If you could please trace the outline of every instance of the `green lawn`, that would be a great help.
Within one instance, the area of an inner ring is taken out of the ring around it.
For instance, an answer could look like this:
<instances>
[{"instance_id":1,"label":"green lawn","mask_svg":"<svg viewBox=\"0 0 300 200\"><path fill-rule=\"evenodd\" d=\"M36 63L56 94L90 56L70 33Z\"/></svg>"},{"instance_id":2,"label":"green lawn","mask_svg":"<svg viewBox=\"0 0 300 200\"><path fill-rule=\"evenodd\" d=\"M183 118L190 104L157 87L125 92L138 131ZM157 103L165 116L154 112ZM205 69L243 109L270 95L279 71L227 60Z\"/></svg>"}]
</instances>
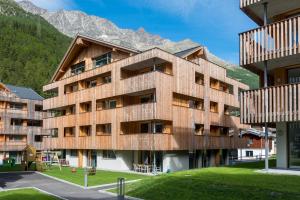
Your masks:
<instances>
[{"instance_id":1,"label":"green lawn","mask_svg":"<svg viewBox=\"0 0 300 200\"><path fill-rule=\"evenodd\" d=\"M88 178L88 186L93 186L97 185L115 183L117 182L117 178L121 177L125 178L126 181L131 180L144 179L148 177L148 176L141 175L137 174L121 172L114 172L101 170L97 170L96 175L89 175ZM70 167L62 167L62 168L61 172L57 166L54 166L42 173L65 180L73 183L78 184L83 186L84 184L84 169L80 168L77 168L77 172L76 173L72 173Z\"/></svg>"},{"instance_id":2,"label":"green lawn","mask_svg":"<svg viewBox=\"0 0 300 200\"><path fill-rule=\"evenodd\" d=\"M19 190L1 191L0 194L0 200L58 200L58 199L49 195L45 194L33 189L17 189Z\"/></svg>"},{"instance_id":3,"label":"green lawn","mask_svg":"<svg viewBox=\"0 0 300 200\"><path fill-rule=\"evenodd\" d=\"M219 200L272 200L287 199L295 200L300 199L300 176L294 176L273 175L256 173L255 170L264 168L263 162L257 163L249 163L237 165L232 167L208 168L178 172L145 179L139 182L128 184L126 186L126 195L152 200L198 200L212 200L210 199ZM274 166L275 160L271 161L271 166ZM110 191L115 192L115 190L111 190Z\"/></svg>"}]
</instances>

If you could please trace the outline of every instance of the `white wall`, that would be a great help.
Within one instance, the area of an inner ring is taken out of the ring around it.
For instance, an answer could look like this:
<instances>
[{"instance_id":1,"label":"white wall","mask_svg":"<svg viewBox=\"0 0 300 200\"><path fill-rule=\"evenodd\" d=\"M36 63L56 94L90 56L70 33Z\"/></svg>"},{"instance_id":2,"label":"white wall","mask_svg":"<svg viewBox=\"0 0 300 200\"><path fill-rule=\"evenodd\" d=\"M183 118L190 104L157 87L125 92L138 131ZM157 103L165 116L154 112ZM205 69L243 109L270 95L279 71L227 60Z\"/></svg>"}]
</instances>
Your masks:
<instances>
[{"instance_id":1,"label":"white wall","mask_svg":"<svg viewBox=\"0 0 300 200\"><path fill-rule=\"evenodd\" d=\"M262 157L264 158L265 154L265 150L263 147L262 149L258 148L253 149L249 148L245 149L238 149L238 158L241 159L250 159ZM253 151L253 157L246 157L246 151Z\"/></svg>"},{"instance_id":2,"label":"white wall","mask_svg":"<svg viewBox=\"0 0 300 200\"><path fill-rule=\"evenodd\" d=\"M175 171L184 170L188 170L189 168L189 157L188 153L165 153L163 156L163 172L167 172L169 169L171 172Z\"/></svg>"},{"instance_id":3,"label":"white wall","mask_svg":"<svg viewBox=\"0 0 300 200\"><path fill-rule=\"evenodd\" d=\"M280 123L276 123L277 141L276 139L277 157L277 167L280 168L287 168L288 166L288 160L287 156L288 154L287 150L288 144L287 131L287 123L282 122Z\"/></svg>"},{"instance_id":4,"label":"white wall","mask_svg":"<svg viewBox=\"0 0 300 200\"><path fill-rule=\"evenodd\" d=\"M66 160L68 160L71 167L78 167L78 155L76 156L71 156L71 150L66 150Z\"/></svg>"},{"instance_id":5,"label":"white wall","mask_svg":"<svg viewBox=\"0 0 300 200\"><path fill-rule=\"evenodd\" d=\"M111 159L103 158L103 151L97 151L97 168L102 169L114 170L119 171L128 171L132 169L133 158L133 154L132 151L115 151L116 157L116 159Z\"/></svg>"},{"instance_id":6,"label":"white wall","mask_svg":"<svg viewBox=\"0 0 300 200\"><path fill-rule=\"evenodd\" d=\"M4 153L1 153L0 151L0 166L4 164L3 163Z\"/></svg>"},{"instance_id":7,"label":"white wall","mask_svg":"<svg viewBox=\"0 0 300 200\"><path fill-rule=\"evenodd\" d=\"M83 150L83 155L82 162L83 160L82 166L83 168L88 166L88 162L87 164L88 161L87 150Z\"/></svg>"}]
</instances>

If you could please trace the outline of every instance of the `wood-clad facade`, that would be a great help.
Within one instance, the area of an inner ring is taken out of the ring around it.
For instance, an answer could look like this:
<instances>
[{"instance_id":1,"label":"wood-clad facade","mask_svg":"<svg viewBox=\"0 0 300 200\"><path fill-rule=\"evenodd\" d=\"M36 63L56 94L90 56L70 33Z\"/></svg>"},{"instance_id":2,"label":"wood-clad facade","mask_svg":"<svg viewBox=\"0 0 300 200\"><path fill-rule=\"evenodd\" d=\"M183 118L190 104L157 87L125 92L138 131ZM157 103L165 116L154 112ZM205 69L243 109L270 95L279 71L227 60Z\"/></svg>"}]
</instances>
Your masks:
<instances>
[{"instance_id":1,"label":"wood-clad facade","mask_svg":"<svg viewBox=\"0 0 300 200\"><path fill-rule=\"evenodd\" d=\"M37 150L41 150L41 145L43 137L46 133L42 129L42 121L46 114L43 110L42 105L42 97L38 96L35 92L27 88L23 88L7 85L1 83L0 86L0 159L9 158L7 157L13 158L19 163L21 159L21 151L23 151L27 145L33 145ZM23 93L29 97L25 98L22 93ZM21 96L19 96L19 91L21 92ZM34 96L30 96L33 92Z\"/></svg>"},{"instance_id":2,"label":"wood-clad facade","mask_svg":"<svg viewBox=\"0 0 300 200\"><path fill-rule=\"evenodd\" d=\"M156 48L141 52L110 44L79 35L75 39L49 84L42 87L45 92L54 93L53 97L44 100L43 105L52 117L44 119L44 128L56 134L55 137L43 139L43 149L72 150L78 150L77 159L82 153L89 157L91 151L102 150L104 155L107 150L130 152L169 152L193 152L205 150L236 149L246 145L246 141L238 138L239 130L247 127L247 125L241 125L238 115L239 105L239 91L249 89L247 86L226 76L226 69L209 62L203 58L203 48L184 56L177 56ZM80 63L85 63L78 68L80 72L76 74L74 68L80 65ZM133 160L140 155L133 155ZM78 163L82 163L79 158Z\"/></svg>"},{"instance_id":3,"label":"wood-clad facade","mask_svg":"<svg viewBox=\"0 0 300 200\"><path fill-rule=\"evenodd\" d=\"M261 27L240 34L240 64L244 67L260 75L262 88L254 90L241 92L241 123L259 125L266 123L273 127L277 127L277 166L281 168L300 168L300 147L298 130L300 118L300 110L299 106L300 98L300 40L300 1L294 0L278 1L280 0L269 0L253 1L241 0L241 9L253 20ZM263 88L263 82L268 86ZM267 80L263 79L267 76Z\"/></svg>"}]
</instances>

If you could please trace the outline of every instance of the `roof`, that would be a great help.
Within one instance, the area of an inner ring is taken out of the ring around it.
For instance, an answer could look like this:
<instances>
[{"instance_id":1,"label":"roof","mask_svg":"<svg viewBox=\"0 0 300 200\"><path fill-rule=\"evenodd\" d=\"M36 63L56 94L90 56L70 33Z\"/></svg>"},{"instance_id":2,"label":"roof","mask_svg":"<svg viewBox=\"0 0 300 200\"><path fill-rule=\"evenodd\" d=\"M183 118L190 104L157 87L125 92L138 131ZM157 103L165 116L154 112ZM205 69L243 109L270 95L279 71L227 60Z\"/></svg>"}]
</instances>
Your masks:
<instances>
[{"instance_id":1,"label":"roof","mask_svg":"<svg viewBox=\"0 0 300 200\"><path fill-rule=\"evenodd\" d=\"M92 43L102 45L108 47L120 49L120 50L128 52L138 54L136 53L141 53L141 51L128 47L123 46L111 43L104 40L92 38L92 37L87 36L79 34L77 34L74 38L65 54L63 58L59 64L56 70L51 79L51 82L53 82L60 72L62 67L67 61L66 61L70 54L74 49L76 46L77 41L82 40Z\"/></svg>"},{"instance_id":2,"label":"roof","mask_svg":"<svg viewBox=\"0 0 300 200\"><path fill-rule=\"evenodd\" d=\"M193 53L202 48L201 46L198 46L194 47L187 49L174 53L174 55L179 57L183 58Z\"/></svg>"},{"instance_id":3,"label":"roof","mask_svg":"<svg viewBox=\"0 0 300 200\"><path fill-rule=\"evenodd\" d=\"M17 96L22 99L39 100L43 100L44 98L42 97L36 92L32 89L30 88L15 86L7 84L4 85L11 91L9 92L11 92L15 94Z\"/></svg>"},{"instance_id":4,"label":"roof","mask_svg":"<svg viewBox=\"0 0 300 200\"><path fill-rule=\"evenodd\" d=\"M259 137L265 137L265 133L264 130L260 130L253 128L249 128L249 129L241 131L241 134L242 136L247 134L252 135ZM268 136L271 137L275 137L275 136L271 130L268 130Z\"/></svg>"}]
</instances>

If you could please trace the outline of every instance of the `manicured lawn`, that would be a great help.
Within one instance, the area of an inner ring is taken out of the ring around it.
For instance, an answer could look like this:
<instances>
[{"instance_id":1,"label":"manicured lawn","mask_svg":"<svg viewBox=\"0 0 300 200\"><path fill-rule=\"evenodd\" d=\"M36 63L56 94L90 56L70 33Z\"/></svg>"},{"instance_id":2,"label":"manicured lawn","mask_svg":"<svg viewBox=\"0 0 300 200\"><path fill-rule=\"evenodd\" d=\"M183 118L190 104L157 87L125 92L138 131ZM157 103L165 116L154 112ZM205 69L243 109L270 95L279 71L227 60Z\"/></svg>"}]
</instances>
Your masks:
<instances>
[{"instance_id":1,"label":"manicured lawn","mask_svg":"<svg viewBox=\"0 0 300 200\"><path fill-rule=\"evenodd\" d=\"M212 200L210 199L219 200L279 200L288 199L295 200L300 199L300 176L274 175L257 173L255 170L264 168L263 162L257 163L245 163L232 167L208 168L178 172L145 179L139 182L128 184L126 186L126 195L152 200L198 200ZM271 166L274 166L275 160L271 161ZM115 192L115 190L111 190L110 191Z\"/></svg>"},{"instance_id":2,"label":"manicured lawn","mask_svg":"<svg viewBox=\"0 0 300 200\"><path fill-rule=\"evenodd\" d=\"M0 200L58 200L58 199L49 195L45 194L33 189L20 189L16 190L4 191L0 192Z\"/></svg>"},{"instance_id":3,"label":"manicured lawn","mask_svg":"<svg viewBox=\"0 0 300 200\"><path fill-rule=\"evenodd\" d=\"M89 175L88 178L88 186L93 186L97 185L115 183L117 182L117 178L121 177L125 178L126 181L131 180L144 179L149 177L147 176L136 174L121 172L114 172L101 170L97 170L96 175ZM62 168L61 172L57 166L54 166L42 173L65 180L73 183L78 184L83 186L84 184L84 169L80 168L77 168L77 172L76 173L72 173L70 167L62 167Z\"/></svg>"}]
</instances>

